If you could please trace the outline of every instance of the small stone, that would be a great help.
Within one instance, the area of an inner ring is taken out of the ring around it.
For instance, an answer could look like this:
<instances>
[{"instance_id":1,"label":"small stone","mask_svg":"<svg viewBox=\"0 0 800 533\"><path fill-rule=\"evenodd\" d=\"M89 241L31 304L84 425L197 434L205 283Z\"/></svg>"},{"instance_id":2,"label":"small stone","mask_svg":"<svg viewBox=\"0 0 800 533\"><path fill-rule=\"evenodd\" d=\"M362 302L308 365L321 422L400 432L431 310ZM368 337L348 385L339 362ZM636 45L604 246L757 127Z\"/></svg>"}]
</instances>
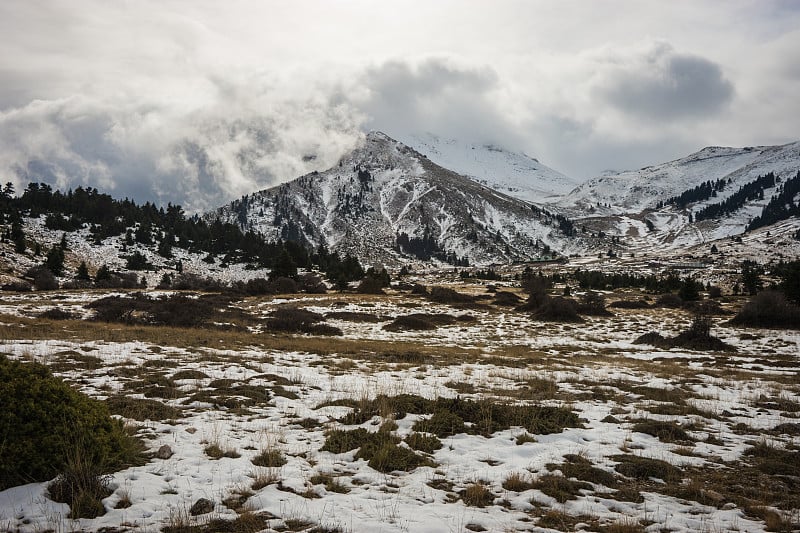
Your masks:
<instances>
[{"instance_id":1,"label":"small stone","mask_svg":"<svg viewBox=\"0 0 800 533\"><path fill-rule=\"evenodd\" d=\"M187 427L185 431L190 434L192 434L196 433L197 429L193 427Z\"/></svg>"},{"instance_id":2,"label":"small stone","mask_svg":"<svg viewBox=\"0 0 800 533\"><path fill-rule=\"evenodd\" d=\"M190 509L190 515L195 516L208 513L214 510L214 503L209 500L204 498L200 498L194 503Z\"/></svg>"},{"instance_id":3,"label":"small stone","mask_svg":"<svg viewBox=\"0 0 800 533\"><path fill-rule=\"evenodd\" d=\"M156 458L165 460L170 458L174 453L170 446L165 444L161 446L158 450L155 455Z\"/></svg>"}]
</instances>

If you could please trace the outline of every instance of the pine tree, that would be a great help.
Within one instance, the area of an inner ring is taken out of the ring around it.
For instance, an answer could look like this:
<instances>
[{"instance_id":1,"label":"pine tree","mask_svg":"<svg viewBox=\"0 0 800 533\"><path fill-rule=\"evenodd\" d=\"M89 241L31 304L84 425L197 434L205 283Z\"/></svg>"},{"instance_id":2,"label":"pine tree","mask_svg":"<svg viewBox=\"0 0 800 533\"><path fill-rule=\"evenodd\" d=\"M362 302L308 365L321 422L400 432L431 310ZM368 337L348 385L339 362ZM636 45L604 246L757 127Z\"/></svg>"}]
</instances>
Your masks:
<instances>
[{"instance_id":1,"label":"pine tree","mask_svg":"<svg viewBox=\"0 0 800 533\"><path fill-rule=\"evenodd\" d=\"M48 253L45 260L44 266L56 276L60 276L64 269L64 253L60 246L53 246Z\"/></svg>"},{"instance_id":2,"label":"pine tree","mask_svg":"<svg viewBox=\"0 0 800 533\"><path fill-rule=\"evenodd\" d=\"M105 281L111 280L111 273L109 267L104 263L97 271L95 275L95 282L98 283Z\"/></svg>"},{"instance_id":3,"label":"pine tree","mask_svg":"<svg viewBox=\"0 0 800 533\"><path fill-rule=\"evenodd\" d=\"M89 273L88 268L85 262L86 261L82 261L78 267L76 273L76 279L82 281L90 281L91 279Z\"/></svg>"}]
</instances>

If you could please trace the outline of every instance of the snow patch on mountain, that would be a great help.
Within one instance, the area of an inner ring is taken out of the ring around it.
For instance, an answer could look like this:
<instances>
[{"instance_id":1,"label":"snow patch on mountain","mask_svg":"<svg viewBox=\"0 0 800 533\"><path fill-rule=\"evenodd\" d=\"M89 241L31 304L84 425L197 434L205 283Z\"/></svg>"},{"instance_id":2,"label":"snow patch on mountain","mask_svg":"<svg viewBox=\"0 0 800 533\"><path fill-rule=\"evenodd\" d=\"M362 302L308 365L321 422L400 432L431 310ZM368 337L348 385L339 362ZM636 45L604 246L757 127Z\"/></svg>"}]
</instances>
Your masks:
<instances>
[{"instance_id":1,"label":"snow patch on mountain","mask_svg":"<svg viewBox=\"0 0 800 533\"><path fill-rule=\"evenodd\" d=\"M504 194L532 203L542 203L556 200L576 187L579 182L541 163L536 159L522 153L509 150L495 144L468 143L460 140L443 138L430 133L408 135L399 137L403 142L428 158L436 164L462 174Z\"/></svg>"}]
</instances>

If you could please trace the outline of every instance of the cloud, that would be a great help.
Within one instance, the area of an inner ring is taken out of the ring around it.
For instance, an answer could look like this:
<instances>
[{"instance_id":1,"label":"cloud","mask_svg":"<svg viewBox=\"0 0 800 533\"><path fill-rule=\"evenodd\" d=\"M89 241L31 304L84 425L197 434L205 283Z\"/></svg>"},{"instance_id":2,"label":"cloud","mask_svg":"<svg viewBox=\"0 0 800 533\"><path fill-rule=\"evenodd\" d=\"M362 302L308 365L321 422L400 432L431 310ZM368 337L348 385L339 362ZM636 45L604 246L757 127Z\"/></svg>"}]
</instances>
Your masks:
<instances>
[{"instance_id":1,"label":"cloud","mask_svg":"<svg viewBox=\"0 0 800 533\"><path fill-rule=\"evenodd\" d=\"M473 142L501 142L512 145L519 144L520 139L508 118L501 110L502 85L496 71L486 65L474 66L463 65L451 58L435 57L416 62L395 59L366 69L359 83L365 89L353 103L367 115L365 127L384 131L397 136L422 132L431 132L443 136Z\"/></svg>"},{"instance_id":2,"label":"cloud","mask_svg":"<svg viewBox=\"0 0 800 533\"><path fill-rule=\"evenodd\" d=\"M144 201L181 203L189 211L200 211L216 207L235 198L334 164L343 152L355 145L361 135L358 111L318 95L288 101L278 94L266 93L248 101L243 94L232 100L230 94L210 105L181 112L170 106L144 102L108 103L94 97L73 98L56 101L35 101L23 107L0 113L0 165L19 189L31 181L43 181L62 189L88 186Z\"/></svg>"},{"instance_id":3,"label":"cloud","mask_svg":"<svg viewBox=\"0 0 800 533\"><path fill-rule=\"evenodd\" d=\"M373 2L332 3L316 0L279 4L236 0L223 4L207 0L142 0L131 4L98 0L0 1L0 181L45 180L61 188L90 185L141 201L178 202L191 211L213 207L242 195L332 165L371 128L397 136L425 131L470 142L489 142L524 151L572 177L587 178L607 168L629 168L681 156L706 144L745 145L787 142L798 138L799 91L800 10L791 2L733 0L722 9L715 3L610 0L604 3L527 1L471 2L467 10L462 1L412 2L404 8Z\"/></svg>"},{"instance_id":4,"label":"cloud","mask_svg":"<svg viewBox=\"0 0 800 533\"><path fill-rule=\"evenodd\" d=\"M677 53L668 43L658 42L647 52L625 57L609 57L600 66L601 70L594 89L599 98L606 101L624 114L644 119L677 120L689 118L697 120L715 116L725 110L734 97L734 86L724 75L719 65L705 58L693 54Z\"/></svg>"}]
</instances>

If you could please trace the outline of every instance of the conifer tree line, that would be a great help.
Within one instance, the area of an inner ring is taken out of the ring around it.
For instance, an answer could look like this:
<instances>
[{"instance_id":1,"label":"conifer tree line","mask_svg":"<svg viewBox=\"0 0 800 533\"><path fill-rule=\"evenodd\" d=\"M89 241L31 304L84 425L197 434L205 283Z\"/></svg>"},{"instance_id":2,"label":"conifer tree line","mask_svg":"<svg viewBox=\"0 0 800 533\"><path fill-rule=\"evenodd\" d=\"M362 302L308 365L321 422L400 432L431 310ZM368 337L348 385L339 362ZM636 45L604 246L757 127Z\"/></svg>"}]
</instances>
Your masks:
<instances>
[{"instance_id":1,"label":"conifer tree line","mask_svg":"<svg viewBox=\"0 0 800 533\"><path fill-rule=\"evenodd\" d=\"M746 202L762 199L764 198L764 190L775 186L777 181L773 171L742 186L734 193L724 201L718 203L710 204L697 212L694 217L696 221L711 219L717 219L731 214L744 206Z\"/></svg>"},{"instance_id":2,"label":"conifer tree line","mask_svg":"<svg viewBox=\"0 0 800 533\"><path fill-rule=\"evenodd\" d=\"M3 235L4 239L14 243L16 251L23 253L28 246L22 226L23 217L45 217L45 226L49 229L68 233L88 228L92 240L98 244L107 238L120 236L127 247L137 244L156 247L157 253L166 258L173 257L173 248L181 248L190 252L207 254L206 260L212 262L218 255L223 263L237 262L253 264L285 274L296 275L297 269L318 266L335 280L354 280L363 277L364 271L356 258L349 256L341 258L335 253L329 253L323 246L314 252L291 240L268 241L253 231L244 232L235 224L214 220L209 222L197 215L186 216L181 206L170 204L160 208L149 202L139 205L130 199L118 200L91 187L79 187L64 193L44 183L30 183L20 196L16 196L13 184L7 183L0 191L0 223L10 224ZM63 252L66 247L66 239L62 236L62 242L49 251L45 265L57 276L63 269ZM141 270L151 267L142 254L137 251L127 257L128 269Z\"/></svg>"},{"instance_id":3,"label":"conifer tree line","mask_svg":"<svg viewBox=\"0 0 800 533\"><path fill-rule=\"evenodd\" d=\"M730 179L726 180L722 178L715 181L707 181L678 195L670 198L657 204L657 209L669 205L674 205L682 209L692 203L706 200L712 197L716 197L718 192L724 189L726 185L730 183Z\"/></svg>"},{"instance_id":4,"label":"conifer tree line","mask_svg":"<svg viewBox=\"0 0 800 533\"><path fill-rule=\"evenodd\" d=\"M780 185L778 192L763 209L761 215L752 220L746 230L752 230L760 227L767 226L788 218L800 216L800 171L793 177L788 179Z\"/></svg>"}]
</instances>

